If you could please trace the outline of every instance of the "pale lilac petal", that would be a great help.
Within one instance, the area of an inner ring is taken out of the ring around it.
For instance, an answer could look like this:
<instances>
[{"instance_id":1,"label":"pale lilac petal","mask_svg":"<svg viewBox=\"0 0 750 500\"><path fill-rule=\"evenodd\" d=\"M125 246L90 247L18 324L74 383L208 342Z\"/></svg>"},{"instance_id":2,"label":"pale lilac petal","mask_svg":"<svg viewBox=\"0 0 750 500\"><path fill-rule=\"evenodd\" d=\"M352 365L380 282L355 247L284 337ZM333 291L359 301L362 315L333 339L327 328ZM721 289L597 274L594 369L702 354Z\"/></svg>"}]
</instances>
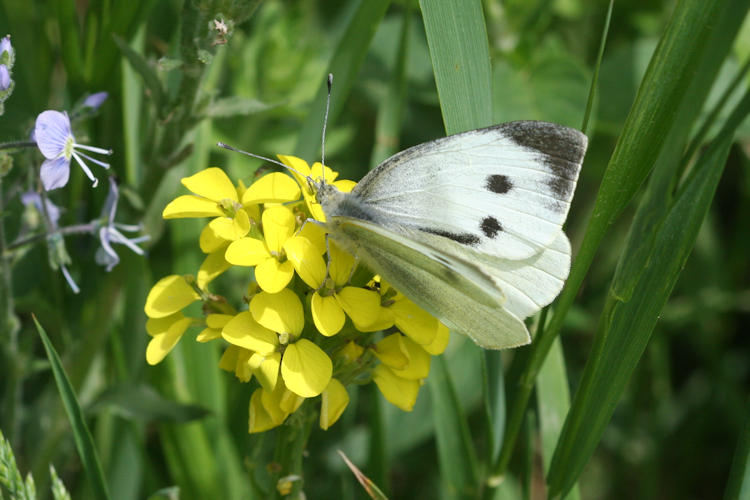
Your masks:
<instances>
[{"instance_id":1,"label":"pale lilac petal","mask_svg":"<svg viewBox=\"0 0 750 500\"><path fill-rule=\"evenodd\" d=\"M12 46L10 40L10 35L7 35L1 39L0 42L0 57L4 52L8 52L9 55L12 55Z\"/></svg>"},{"instance_id":2,"label":"pale lilac petal","mask_svg":"<svg viewBox=\"0 0 750 500\"><path fill-rule=\"evenodd\" d=\"M44 161L41 167L40 174L44 188L48 191L62 187L68 183L70 172L70 161L62 157Z\"/></svg>"},{"instance_id":3,"label":"pale lilac petal","mask_svg":"<svg viewBox=\"0 0 750 500\"><path fill-rule=\"evenodd\" d=\"M77 294L81 291L73 279L65 265L61 264L60 268L68 284L72 288L73 293Z\"/></svg>"},{"instance_id":4,"label":"pale lilac petal","mask_svg":"<svg viewBox=\"0 0 750 500\"><path fill-rule=\"evenodd\" d=\"M43 155L49 159L55 158L62 153L68 139L72 137L70 121L66 113L52 110L48 110L39 114L36 120L35 131L35 138L38 146Z\"/></svg>"},{"instance_id":5,"label":"pale lilac petal","mask_svg":"<svg viewBox=\"0 0 750 500\"><path fill-rule=\"evenodd\" d=\"M98 109L102 104L108 97L108 92L98 92L87 96L83 103L83 106L95 109Z\"/></svg>"},{"instance_id":6,"label":"pale lilac petal","mask_svg":"<svg viewBox=\"0 0 750 500\"><path fill-rule=\"evenodd\" d=\"M10 78L10 74L7 67L4 64L0 64L0 91L6 91L10 86L11 79Z\"/></svg>"}]
</instances>

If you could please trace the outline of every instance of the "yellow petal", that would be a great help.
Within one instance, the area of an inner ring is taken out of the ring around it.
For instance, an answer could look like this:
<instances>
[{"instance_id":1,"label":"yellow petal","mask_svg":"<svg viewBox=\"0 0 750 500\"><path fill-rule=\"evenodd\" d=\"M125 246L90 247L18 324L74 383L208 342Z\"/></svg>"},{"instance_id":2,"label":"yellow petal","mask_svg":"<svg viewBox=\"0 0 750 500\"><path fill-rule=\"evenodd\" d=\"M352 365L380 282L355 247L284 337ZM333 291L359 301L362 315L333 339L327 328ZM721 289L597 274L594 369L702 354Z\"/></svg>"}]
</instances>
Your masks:
<instances>
[{"instance_id":1,"label":"yellow petal","mask_svg":"<svg viewBox=\"0 0 750 500\"><path fill-rule=\"evenodd\" d=\"M310 168L308 164L303 160L297 157L289 155L277 155L281 162L295 170L304 177L303 178L310 175ZM296 172L291 172L294 174Z\"/></svg>"},{"instance_id":2,"label":"yellow petal","mask_svg":"<svg viewBox=\"0 0 750 500\"><path fill-rule=\"evenodd\" d=\"M164 323L164 319L150 319L149 322L156 322L160 323L158 328L153 325L150 328L147 321L147 329L150 333L160 328L162 329L161 333L156 333L148 344L146 351L146 360L150 365L154 365L160 362L173 349L192 322L192 318L183 317L177 319L171 323L166 330L163 331Z\"/></svg>"},{"instance_id":3,"label":"yellow petal","mask_svg":"<svg viewBox=\"0 0 750 500\"><path fill-rule=\"evenodd\" d=\"M313 397L319 395L327 386L332 376L332 362L326 353L317 345L306 339L301 339L296 342L287 346L282 359L281 372L286 387L295 394L304 397Z\"/></svg>"},{"instance_id":4,"label":"yellow petal","mask_svg":"<svg viewBox=\"0 0 750 500\"><path fill-rule=\"evenodd\" d=\"M191 176L181 179L182 184L191 191L196 194L205 198L218 202L226 199L234 201L238 201L236 189L223 170L215 167L210 167Z\"/></svg>"},{"instance_id":5,"label":"yellow petal","mask_svg":"<svg viewBox=\"0 0 750 500\"><path fill-rule=\"evenodd\" d=\"M230 264L244 266L256 266L271 257L263 241L249 237L245 237L231 243L227 248L225 254L225 258Z\"/></svg>"},{"instance_id":6,"label":"yellow petal","mask_svg":"<svg viewBox=\"0 0 750 500\"><path fill-rule=\"evenodd\" d=\"M219 361L219 368L226 371L234 371L237 361L239 354L242 349L238 346L230 345L223 353Z\"/></svg>"},{"instance_id":7,"label":"yellow petal","mask_svg":"<svg viewBox=\"0 0 750 500\"><path fill-rule=\"evenodd\" d=\"M407 365L402 369L393 368L393 373L400 377L411 380L420 380L424 379L428 376L431 362L431 356L418 344L407 337L402 337L402 342L405 348L409 360Z\"/></svg>"},{"instance_id":8,"label":"yellow petal","mask_svg":"<svg viewBox=\"0 0 750 500\"><path fill-rule=\"evenodd\" d=\"M302 304L298 296L289 289L285 289L275 294L262 292L254 296L250 302L249 309L254 319L265 328L278 333L286 333L296 337L301 333L304 326L304 314Z\"/></svg>"},{"instance_id":9,"label":"yellow petal","mask_svg":"<svg viewBox=\"0 0 750 500\"><path fill-rule=\"evenodd\" d=\"M206 285L231 267L230 263L226 261L224 256L225 252L222 248L208 255L207 255L200 267L196 279L196 283L200 289L205 290Z\"/></svg>"},{"instance_id":10,"label":"yellow petal","mask_svg":"<svg viewBox=\"0 0 750 500\"><path fill-rule=\"evenodd\" d=\"M334 282L338 286L343 286L348 282L355 264L355 260L354 256L340 249L337 244L331 241L329 246L331 254L330 256L331 260L329 273Z\"/></svg>"},{"instance_id":11,"label":"yellow petal","mask_svg":"<svg viewBox=\"0 0 750 500\"><path fill-rule=\"evenodd\" d=\"M290 176L280 172L275 172L266 175L254 182L244 193L242 199L243 205L254 203L282 203L296 200L300 198L300 190L298 185Z\"/></svg>"},{"instance_id":12,"label":"yellow petal","mask_svg":"<svg viewBox=\"0 0 750 500\"><path fill-rule=\"evenodd\" d=\"M208 327L217 329L221 329L230 321L235 317L235 315L225 314L212 313L207 315L206 319L206 323Z\"/></svg>"},{"instance_id":13,"label":"yellow petal","mask_svg":"<svg viewBox=\"0 0 750 500\"><path fill-rule=\"evenodd\" d=\"M310 288L317 289L322 284L326 273L326 265L324 260L313 244L307 238L299 236L294 236L286 241L283 246L288 259L292 264L300 277Z\"/></svg>"},{"instance_id":14,"label":"yellow petal","mask_svg":"<svg viewBox=\"0 0 750 500\"><path fill-rule=\"evenodd\" d=\"M328 166L325 166L325 175L323 175L323 165L319 162L315 162L310 168L310 175L313 179L318 180L325 180L326 183L332 183L337 178L339 174L333 170Z\"/></svg>"},{"instance_id":15,"label":"yellow petal","mask_svg":"<svg viewBox=\"0 0 750 500\"><path fill-rule=\"evenodd\" d=\"M378 316L374 323L364 326L360 324L355 325L358 330L364 332L372 332L386 330L394 325L394 319L393 314L389 307L382 307L381 305Z\"/></svg>"},{"instance_id":16,"label":"yellow petal","mask_svg":"<svg viewBox=\"0 0 750 500\"><path fill-rule=\"evenodd\" d=\"M351 180L339 180L332 183L339 191L348 193L356 186L356 182Z\"/></svg>"},{"instance_id":17,"label":"yellow petal","mask_svg":"<svg viewBox=\"0 0 750 500\"><path fill-rule=\"evenodd\" d=\"M272 331L258 324L248 310L240 313L227 323L222 330L222 337L231 344L264 354L269 354L275 351L278 344L278 336Z\"/></svg>"},{"instance_id":18,"label":"yellow petal","mask_svg":"<svg viewBox=\"0 0 750 500\"><path fill-rule=\"evenodd\" d=\"M234 241L246 235L250 229L250 222L246 212L240 209L236 211L234 217L218 217L211 221L209 225L213 231L215 236L221 239L229 241Z\"/></svg>"},{"instance_id":19,"label":"yellow petal","mask_svg":"<svg viewBox=\"0 0 750 500\"><path fill-rule=\"evenodd\" d=\"M268 355L263 355L259 353L253 353L250 359L250 364L254 374L263 388L267 391L273 391L276 385L280 369L281 353L274 352Z\"/></svg>"},{"instance_id":20,"label":"yellow petal","mask_svg":"<svg viewBox=\"0 0 750 500\"><path fill-rule=\"evenodd\" d=\"M241 349L239 352L236 365L234 370L236 378L245 384L250 381L253 375L251 367L249 362L253 352L246 349Z\"/></svg>"},{"instance_id":21,"label":"yellow petal","mask_svg":"<svg viewBox=\"0 0 750 500\"><path fill-rule=\"evenodd\" d=\"M151 289L147 297L144 309L147 316L151 318L158 318L168 316L182 309L193 302L199 300L200 296L196 292L187 282L183 276L179 275L170 275L159 280Z\"/></svg>"},{"instance_id":22,"label":"yellow petal","mask_svg":"<svg viewBox=\"0 0 750 500\"><path fill-rule=\"evenodd\" d=\"M163 210L162 217L166 219L196 217L208 217L223 216L225 211L214 201L191 195L182 195L170 202Z\"/></svg>"},{"instance_id":23,"label":"yellow petal","mask_svg":"<svg viewBox=\"0 0 750 500\"><path fill-rule=\"evenodd\" d=\"M314 323L319 332L323 335L329 337L338 333L343 327L345 323L345 314L335 297L331 296L322 297L317 291L312 295L311 304L311 310Z\"/></svg>"},{"instance_id":24,"label":"yellow petal","mask_svg":"<svg viewBox=\"0 0 750 500\"><path fill-rule=\"evenodd\" d=\"M405 411L411 411L415 403L419 391L420 383L415 380L409 380L396 376L392 370L385 365L379 364L373 369L373 379L386 400Z\"/></svg>"},{"instance_id":25,"label":"yellow petal","mask_svg":"<svg viewBox=\"0 0 750 500\"><path fill-rule=\"evenodd\" d=\"M287 389L282 380L277 383L276 391L283 387L280 393L279 405L281 409L290 414L297 410L305 400L305 398L297 395Z\"/></svg>"},{"instance_id":26,"label":"yellow petal","mask_svg":"<svg viewBox=\"0 0 750 500\"><path fill-rule=\"evenodd\" d=\"M292 279L294 274L294 267L290 261L280 262L273 257L265 260L258 264L255 269L255 277L258 284L264 291L271 293L278 293L286 287Z\"/></svg>"},{"instance_id":27,"label":"yellow petal","mask_svg":"<svg viewBox=\"0 0 750 500\"><path fill-rule=\"evenodd\" d=\"M310 219L302 227L297 236L307 238L313 245L320 256L326 252L325 235L325 228L320 225L315 223Z\"/></svg>"},{"instance_id":28,"label":"yellow petal","mask_svg":"<svg viewBox=\"0 0 750 500\"><path fill-rule=\"evenodd\" d=\"M380 295L376 291L355 287L346 287L334 295L341 306L347 314L352 320L355 326L359 329L359 326L365 327L372 324L379 319L380 311Z\"/></svg>"},{"instance_id":29,"label":"yellow petal","mask_svg":"<svg viewBox=\"0 0 750 500\"><path fill-rule=\"evenodd\" d=\"M221 329L208 328L204 328L196 337L196 341L203 343L211 341L221 337Z\"/></svg>"},{"instance_id":30,"label":"yellow petal","mask_svg":"<svg viewBox=\"0 0 750 500\"><path fill-rule=\"evenodd\" d=\"M207 224L201 232L199 239L199 244L202 251L207 254L214 252L229 245L230 241L221 238L217 236L210 224Z\"/></svg>"},{"instance_id":31,"label":"yellow petal","mask_svg":"<svg viewBox=\"0 0 750 500\"><path fill-rule=\"evenodd\" d=\"M450 340L448 327L439 322L438 321L438 326L437 333L432 343L422 346L429 354L433 355L437 355L442 354L445 350Z\"/></svg>"},{"instance_id":32,"label":"yellow petal","mask_svg":"<svg viewBox=\"0 0 750 500\"><path fill-rule=\"evenodd\" d=\"M322 394L320 415L319 422L321 429L326 430L337 421L344 411L349 402L349 396L345 388L342 383L333 377Z\"/></svg>"},{"instance_id":33,"label":"yellow petal","mask_svg":"<svg viewBox=\"0 0 750 500\"><path fill-rule=\"evenodd\" d=\"M340 349L335 353L335 357L342 360L346 364L351 363L359 359L363 354L365 349L361 346L350 340L344 347Z\"/></svg>"},{"instance_id":34,"label":"yellow petal","mask_svg":"<svg viewBox=\"0 0 750 500\"><path fill-rule=\"evenodd\" d=\"M292 211L288 208L284 206L273 206L265 208L262 215L263 232L268 249L271 254L278 257L281 253L284 242L291 237L294 233L296 225L296 220Z\"/></svg>"},{"instance_id":35,"label":"yellow petal","mask_svg":"<svg viewBox=\"0 0 750 500\"><path fill-rule=\"evenodd\" d=\"M389 308L393 314L395 325L405 334L421 345L428 345L432 343L437 334L439 321L428 313L409 300L403 297L396 300Z\"/></svg>"},{"instance_id":36,"label":"yellow petal","mask_svg":"<svg viewBox=\"0 0 750 500\"><path fill-rule=\"evenodd\" d=\"M261 397L261 401L266 411L274 422L282 423L285 419L290 414L282 409L279 403L281 395L284 389L281 387L278 389L269 390L264 388Z\"/></svg>"},{"instance_id":37,"label":"yellow petal","mask_svg":"<svg viewBox=\"0 0 750 500\"><path fill-rule=\"evenodd\" d=\"M385 364L392 368L403 369L409 364L409 353L404 341L405 337L398 333L394 333L385 337L375 344L373 350L376 356Z\"/></svg>"},{"instance_id":38,"label":"yellow petal","mask_svg":"<svg viewBox=\"0 0 750 500\"><path fill-rule=\"evenodd\" d=\"M251 397L249 409L248 433L254 433L263 432L273 428L281 424L283 422L275 422L262 403L262 388L258 388Z\"/></svg>"}]
</instances>

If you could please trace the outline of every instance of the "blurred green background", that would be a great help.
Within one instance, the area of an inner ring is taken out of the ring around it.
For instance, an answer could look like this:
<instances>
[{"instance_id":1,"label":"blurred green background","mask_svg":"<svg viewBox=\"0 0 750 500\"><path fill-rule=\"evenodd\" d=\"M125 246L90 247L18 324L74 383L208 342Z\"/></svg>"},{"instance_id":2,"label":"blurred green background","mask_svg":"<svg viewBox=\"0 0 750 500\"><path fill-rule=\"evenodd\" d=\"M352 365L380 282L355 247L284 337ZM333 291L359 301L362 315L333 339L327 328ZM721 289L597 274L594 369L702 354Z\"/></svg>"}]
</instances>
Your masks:
<instances>
[{"instance_id":1,"label":"blurred green background","mask_svg":"<svg viewBox=\"0 0 750 500\"><path fill-rule=\"evenodd\" d=\"M190 332L162 365L147 367L144 303L148 290L162 275L195 272L203 257L196 243L202 220L164 221L159 216L166 203L183 192L178 179L212 165L250 183L260 163L216 148L219 140L262 155L297 154L312 162L319 159L325 75L335 72L326 150L327 163L355 181L384 158L405 148L446 134L420 5L412 1L130 0L0 2L0 34L9 33L16 53L14 92L0 118L1 141L27 140L36 116L45 109L69 109L86 93L106 91L110 94L97 116L75 125L78 142L114 149L111 171L120 179L123 196L118 221L142 222L151 239L146 258L122 250L120 264L109 273L93 262L98 240L89 236L66 236L71 271L82 291L73 295L59 272L51 269L44 244L13 255L12 306L21 327L1 331L0 428L13 447L20 470L34 474L40 498L47 497L51 462L76 499L92 497L45 353L30 317L34 313L55 345L87 418L113 499L144 498L163 488L178 486L180 498L264 498L276 432L247 435L247 409L252 387L217 369L219 347L194 343ZM747 154L750 125L739 125L710 209L680 278L575 490L583 498L722 498L736 452L742 477L748 445L738 444L748 411L750 300L750 167ZM586 0L482 1L491 63L492 122L537 118L581 129L609 2ZM390 407L371 386L350 392L352 400L344 416L330 431L313 430L304 462L306 498L362 498L366 497L335 451L341 449L392 498L472 497L477 494L452 490L436 438L441 406L432 404L434 391L424 388L412 414ZM575 252L582 242L602 179L652 56L674 10L689 7L694 1L620 0L615 3L587 134L590 144L566 228ZM610 227L562 328L561 383L574 394L581 380L617 264L625 249L636 206L648 197L641 190ZM671 120L686 106L700 112L687 131L692 137L703 123L709 132L696 143L698 153L718 132L747 89L744 64L750 54L750 26L743 24L748 2L704 2L721 6L717 30L702 50L722 49L706 100L675 104ZM481 352L464 338L455 338L444 356L460 404L456 414L465 416L482 477L488 473L495 443L488 430L506 410L485 404L502 373L491 371L530 347L502 353L483 365ZM494 498L545 498L545 471L550 459L539 432L545 393L539 390L529 405L504 485ZM36 150L13 154L13 168L2 180L5 240L12 241L22 225L19 194L28 188L42 159ZM68 186L50 195L65 210L61 224L70 225L97 218L107 189L93 189L75 165ZM219 291L235 289L245 281L243 273L230 273L217 284ZM717 115L709 115L733 81L736 86ZM215 19L225 22L230 32L224 37L213 28ZM669 57L691 57L677 51Z\"/></svg>"}]
</instances>

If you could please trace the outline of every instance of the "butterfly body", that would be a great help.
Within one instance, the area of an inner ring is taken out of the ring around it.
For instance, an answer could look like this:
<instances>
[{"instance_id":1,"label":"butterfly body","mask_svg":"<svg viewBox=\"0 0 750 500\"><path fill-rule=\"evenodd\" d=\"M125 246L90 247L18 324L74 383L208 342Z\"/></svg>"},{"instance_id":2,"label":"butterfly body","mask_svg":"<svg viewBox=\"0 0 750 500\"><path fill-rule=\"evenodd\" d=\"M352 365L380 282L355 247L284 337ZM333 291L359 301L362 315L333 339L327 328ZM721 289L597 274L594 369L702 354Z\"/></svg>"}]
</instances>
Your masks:
<instances>
[{"instance_id":1,"label":"butterfly body","mask_svg":"<svg viewBox=\"0 0 750 500\"><path fill-rule=\"evenodd\" d=\"M573 129L544 122L513 122L462 133L415 146L389 158L365 176L350 193L342 193L330 184L319 183L315 195L325 214L329 234L338 244L358 256L360 260L425 310L434 315L453 330L463 333L485 348L497 349L518 346L531 341L523 320L552 301L560 291L570 268L570 244L562 230L587 144L585 135Z\"/></svg>"}]
</instances>

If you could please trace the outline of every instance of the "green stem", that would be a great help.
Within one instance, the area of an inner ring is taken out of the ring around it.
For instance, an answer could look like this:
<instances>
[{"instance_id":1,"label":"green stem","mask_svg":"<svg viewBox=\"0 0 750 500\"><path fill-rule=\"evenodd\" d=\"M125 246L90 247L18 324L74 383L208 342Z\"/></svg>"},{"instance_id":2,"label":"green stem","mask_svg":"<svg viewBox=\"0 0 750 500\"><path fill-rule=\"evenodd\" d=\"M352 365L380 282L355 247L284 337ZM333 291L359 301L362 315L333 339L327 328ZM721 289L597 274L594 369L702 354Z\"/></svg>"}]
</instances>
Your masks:
<instances>
[{"instance_id":1,"label":"green stem","mask_svg":"<svg viewBox=\"0 0 750 500\"><path fill-rule=\"evenodd\" d=\"M292 414L284 425L278 429L277 442L274 459L279 465L279 469L273 477L273 483L274 489L273 498L281 498L293 500L305 498L303 491L303 454L311 431L317 415L311 403L307 400L296 412ZM291 484L288 495L284 489L285 484Z\"/></svg>"},{"instance_id":2,"label":"green stem","mask_svg":"<svg viewBox=\"0 0 750 500\"><path fill-rule=\"evenodd\" d=\"M33 141L12 141L10 142L0 143L0 150L23 148L37 147L37 143Z\"/></svg>"}]
</instances>

